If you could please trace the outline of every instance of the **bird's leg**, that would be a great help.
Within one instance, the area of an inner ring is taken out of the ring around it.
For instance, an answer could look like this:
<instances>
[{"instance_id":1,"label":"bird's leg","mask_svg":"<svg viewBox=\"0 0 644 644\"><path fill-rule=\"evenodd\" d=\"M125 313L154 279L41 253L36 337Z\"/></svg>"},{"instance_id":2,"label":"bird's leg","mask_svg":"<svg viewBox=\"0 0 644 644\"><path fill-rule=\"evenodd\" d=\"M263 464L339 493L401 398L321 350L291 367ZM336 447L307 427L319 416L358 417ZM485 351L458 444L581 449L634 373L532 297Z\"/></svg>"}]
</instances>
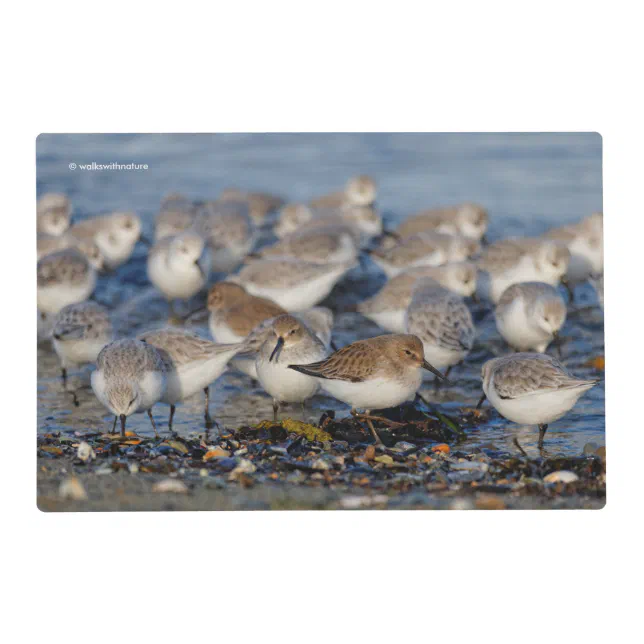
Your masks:
<instances>
[{"instance_id":1,"label":"bird's leg","mask_svg":"<svg viewBox=\"0 0 644 644\"><path fill-rule=\"evenodd\" d=\"M539 424L538 429L539 427L539 435L538 446L540 450L543 450L543 445L544 439L548 426L547 424Z\"/></svg>"},{"instance_id":2,"label":"bird's leg","mask_svg":"<svg viewBox=\"0 0 644 644\"><path fill-rule=\"evenodd\" d=\"M354 418L359 419L364 419L367 425L375 440L376 444L382 445L383 444L373 425L370 414L370 410L365 410L365 414L360 414L353 408L350 413Z\"/></svg>"},{"instance_id":3,"label":"bird's leg","mask_svg":"<svg viewBox=\"0 0 644 644\"><path fill-rule=\"evenodd\" d=\"M158 434L155 422L150 408L149 410L148 408L147 412L151 423L155 433L155 438L158 438Z\"/></svg>"},{"instance_id":4,"label":"bird's leg","mask_svg":"<svg viewBox=\"0 0 644 644\"><path fill-rule=\"evenodd\" d=\"M216 423L211 417L209 411L209 387L204 387L205 399L205 408L204 417L206 428L207 430L213 427Z\"/></svg>"},{"instance_id":5,"label":"bird's leg","mask_svg":"<svg viewBox=\"0 0 644 644\"><path fill-rule=\"evenodd\" d=\"M273 399L273 404L272 402L274 417L274 422L278 422L278 418L279 402L275 399Z\"/></svg>"},{"instance_id":6,"label":"bird's leg","mask_svg":"<svg viewBox=\"0 0 644 644\"><path fill-rule=\"evenodd\" d=\"M407 424L405 423L391 420L385 417L373 415L369 413L362 414L355 412L357 413L353 414L355 418L362 420L378 421L392 428L398 428L403 427Z\"/></svg>"},{"instance_id":7,"label":"bird's leg","mask_svg":"<svg viewBox=\"0 0 644 644\"><path fill-rule=\"evenodd\" d=\"M513 440L513 442L517 448L521 453L524 457L528 458L528 455L522 447L519 442L517 437L515 436Z\"/></svg>"},{"instance_id":8,"label":"bird's leg","mask_svg":"<svg viewBox=\"0 0 644 644\"><path fill-rule=\"evenodd\" d=\"M116 425L118 418L119 417L115 415L114 421L111 434L114 434L116 430Z\"/></svg>"},{"instance_id":9,"label":"bird's leg","mask_svg":"<svg viewBox=\"0 0 644 644\"><path fill-rule=\"evenodd\" d=\"M175 405L170 405L170 413L168 423L168 428L171 433L173 432L172 426L173 422L173 418L175 413L176 407Z\"/></svg>"},{"instance_id":10,"label":"bird's leg","mask_svg":"<svg viewBox=\"0 0 644 644\"><path fill-rule=\"evenodd\" d=\"M120 414L121 428L121 436L125 438L126 432L125 428L126 424L126 417L123 413L121 416Z\"/></svg>"},{"instance_id":11,"label":"bird's leg","mask_svg":"<svg viewBox=\"0 0 644 644\"><path fill-rule=\"evenodd\" d=\"M66 391L67 387L67 370L64 366L61 369L61 375L62 379L63 387Z\"/></svg>"}]
</instances>

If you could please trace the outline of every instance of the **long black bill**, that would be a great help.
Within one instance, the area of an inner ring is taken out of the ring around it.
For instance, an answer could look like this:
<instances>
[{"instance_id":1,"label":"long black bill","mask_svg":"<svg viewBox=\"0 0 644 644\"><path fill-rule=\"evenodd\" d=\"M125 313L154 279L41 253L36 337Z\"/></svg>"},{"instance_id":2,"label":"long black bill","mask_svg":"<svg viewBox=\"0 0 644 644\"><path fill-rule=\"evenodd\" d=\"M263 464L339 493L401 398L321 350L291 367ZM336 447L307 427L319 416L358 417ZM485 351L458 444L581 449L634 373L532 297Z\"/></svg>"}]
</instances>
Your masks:
<instances>
[{"instance_id":1,"label":"long black bill","mask_svg":"<svg viewBox=\"0 0 644 644\"><path fill-rule=\"evenodd\" d=\"M276 345L269 359L271 363L275 357L275 362L279 361L279 356L283 347L284 343L284 339L280 336L277 341Z\"/></svg>"},{"instance_id":2,"label":"long black bill","mask_svg":"<svg viewBox=\"0 0 644 644\"><path fill-rule=\"evenodd\" d=\"M200 263L199 259L196 259L194 263L197 267L205 281L207 281L208 277L205 272L203 268Z\"/></svg>"},{"instance_id":3,"label":"long black bill","mask_svg":"<svg viewBox=\"0 0 644 644\"><path fill-rule=\"evenodd\" d=\"M190 323L199 321L203 318L207 317L208 310L206 306L202 306L198 308L187 313L183 318L184 322L188 322Z\"/></svg>"},{"instance_id":4,"label":"long black bill","mask_svg":"<svg viewBox=\"0 0 644 644\"><path fill-rule=\"evenodd\" d=\"M477 404L476 409L480 409L486 399L486 395L487 394L483 393L480 399Z\"/></svg>"},{"instance_id":5,"label":"long black bill","mask_svg":"<svg viewBox=\"0 0 644 644\"><path fill-rule=\"evenodd\" d=\"M452 384L444 375L430 364L427 360L423 360L422 367L429 371L448 384Z\"/></svg>"}]
</instances>

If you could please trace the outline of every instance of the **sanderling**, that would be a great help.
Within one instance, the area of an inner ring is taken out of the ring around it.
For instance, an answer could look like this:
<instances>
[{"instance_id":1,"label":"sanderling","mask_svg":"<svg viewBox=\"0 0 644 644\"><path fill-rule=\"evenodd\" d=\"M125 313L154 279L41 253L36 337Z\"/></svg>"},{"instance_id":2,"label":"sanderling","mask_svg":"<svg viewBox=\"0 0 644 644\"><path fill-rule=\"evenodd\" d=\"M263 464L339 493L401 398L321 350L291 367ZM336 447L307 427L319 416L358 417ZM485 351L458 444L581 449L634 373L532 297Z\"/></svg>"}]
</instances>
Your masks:
<instances>
[{"instance_id":1,"label":"sanderling","mask_svg":"<svg viewBox=\"0 0 644 644\"><path fill-rule=\"evenodd\" d=\"M153 346L136 339L121 339L110 343L104 347L97 357L96 367L91 376L91 386L97 398L115 417L112 432L115 428L118 417L121 423L121 436L125 435L126 417L140 411L147 411L156 435L156 425L152 416L151 407L162 399L166 388L166 367L159 353Z\"/></svg>"},{"instance_id":2,"label":"sanderling","mask_svg":"<svg viewBox=\"0 0 644 644\"><path fill-rule=\"evenodd\" d=\"M46 193L38 199L37 206L37 232L55 236L61 235L69 228L71 221L72 206L70 200L65 195L53 193Z\"/></svg>"},{"instance_id":3,"label":"sanderling","mask_svg":"<svg viewBox=\"0 0 644 644\"><path fill-rule=\"evenodd\" d=\"M163 238L150 249L147 262L147 270L149 279L170 303L171 315L174 314L174 299L190 299L206 285L210 269L210 254L207 244L201 235L193 231L189 230L176 236Z\"/></svg>"},{"instance_id":4,"label":"sanderling","mask_svg":"<svg viewBox=\"0 0 644 644\"><path fill-rule=\"evenodd\" d=\"M566 319L566 304L560 293L552 285L540 282L527 282L512 285L504 291L495 309L496 326L502 336L511 347L518 351L533 351L544 353L549 345L557 336Z\"/></svg>"},{"instance_id":5,"label":"sanderling","mask_svg":"<svg viewBox=\"0 0 644 644\"><path fill-rule=\"evenodd\" d=\"M251 251L257 239L258 232L249 214L248 204L235 201L221 202L211 201L199 206L195 226L207 241L212 251L212 269L216 272L222 272L227 273L235 269Z\"/></svg>"},{"instance_id":6,"label":"sanderling","mask_svg":"<svg viewBox=\"0 0 644 644\"><path fill-rule=\"evenodd\" d=\"M207 308L209 312L209 328L214 341L222 343L236 343L245 341L249 334L262 323L275 317L284 314L286 310L271 300L251 295L241 285L226 281L216 283L210 288L207 300ZM233 360L232 364L235 368L256 380L257 376L255 361L255 356L241 356Z\"/></svg>"},{"instance_id":7,"label":"sanderling","mask_svg":"<svg viewBox=\"0 0 644 644\"><path fill-rule=\"evenodd\" d=\"M288 369L292 364L306 364L324 359L328 353L327 348L308 327L293 316L287 314L277 317L272 321L256 359L256 367L258 378L262 386L273 399L274 420L276 420L279 407L281 403L303 402L314 395L319 389L318 379Z\"/></svg>"},{"instance_id":8,"label":"sanderling","mask_svg":"<svg viewBox=\"0 0 644 644\"><path fill-rule=\"evenodd\" d=\"M37 268L37 306L41 315L57 314L63 307L86 300L91 296L95 288L97 280L97 270L101 270L103 266L103 259L99 249L92 243L87 255L76 248L69 248L47 255L38 261Z\"/></svg>"},{"instance_id":9,"label":"sanderling","mask_svg":"<svg viewBox=\"0 0 644 644\"><path fill-rule=\"evenodd\" d=\"M187 230L194 224L197 210L197 208L193 202L185 196L178 193L173 193L168 195L162 200L160 209L155 217L154 228L154 241L156 242L166 237L173 237Z\"/></svg>"},{"instance_id":10,"label":"sanderling","mask_svg":"<svg viewBox=\"0 0 644 644\"><path fill-rule=\"evenodd\" d=\"M604 261L603 254L603 215L596 212L577 223L552 229L543 236L564 243L570 252L570 260L566 274L566 277L571 289L571 294L574 286L588 279L591 275L603 272Z\"/></svg>"},{"instance_id":11,"label":"sanderling","mask_svg":"<svg viewBox=\"0 0 644 644\"><path fill-rule=\"evenodd\" d=\"M547 283L554 286L558 285L566 273L570 258L570 253L565 245L554 241L540 238L517 238L499 241L485 248L478 262L479 269L485 273L479 281L483 291L494 303L498 302L505 289L516 283L537 281Z\"/></svg>"},{"instance_id":12,"label":"sanderling","mask_svg":"<svg viewBox=\"0 0 644 644\"><path fill-rule=\"evenodd\" d=\"M590 281L597 295L599 305L603 310L604 306L604 277L603 273L599 275L590 275Z\"/></svg>"},{"instance_id":13,"label":"sanderling","mask_svg":"<svg viewBox=\"0 0 644 644\"><path fill-rule=\"evenodd\" d=\"M322 388L332 396L351 406L352 414L356 415L356 409L365 409L367 423L376 441L381 442L369 418L370 410L393 407L413 398L422 383L422 369L427 369L442 379L445 377L425 359L422 342L414 335L385 335L363 340L357 341L342 348L325 359L315 363L300 365L289 365L291 369L318 379Z\"/></svg>"},{"instance_id":14,"label":"sanderling","mask_svg":"<svg viewBox=\"0 0 644 644\"><path fill-rule=\"evenodd\" d=\"M469 310L462 297L442 287L431 278L423 278L415 284L411 301L406 313L405 320L407 332L416 336L422 341L425 358L439 370L447 368L445 377L449 376L451 368L465 359L473 347L476 334L475 327Z\"/></svg>"},{"instance_id":15,"label":"sanderling","mask_svg":"<svg viewBox=\"0 0 644 644\"><path fill-rule=\"evenodd\" d=\"M54 321L52 333L52 343L60 361L63 384L66 384L68 368L78 365L95 363L98 355L105 345L112 340L113 331L109 313L106 307L91 301L86 301L66 306L60 310Z\"/></svg>"},{"instance_id":16,"label":"sanderling","mask_svg":"<svg viewBox=\"0 0 644 644\"><path fill-rule=\"evenodd\" d=\"M357 245L362 246L368 243L372 238L380 236L383 232L383 225L381 216L371 207L345 206L334 208L315 208L302 204L289 204L283 208L274 229L275 236L282 238L295 232L302 233L316 231L322 229L342 227L348 227Z\"/></svg>"},{"instance_id":17,"label":"sanderling","mask_svg":"<svg viewBox=\"0 0 644 644\"><path fill-rule=\"evenodd\" d=\"M170 412L168 426L171 431L176 404L201 391L205 392L205 403L204 416L208 429L212 421L209 411L209 386L222 375L231 359L243 349L244 344L219 344L206 339L191 331L167 328L145 332L138 339L156 348L166 366L166 389L160 401L170 405Z\"/></svg>"},{"instance_id":18,"label":"sanderling","mask_svg":"<svg viewBox=\"0 0 644 644\"><path fill-rule=\"evenodd\" d=\"M80 239L72 235L68 232L61 235L55 236L39 233L37 236L37 259L39 260L48 255L63 250L74 248L81 252L85 256L99 264L103 269L104 261L104 257L98 245L91 239Z\"/></svg>"},{"instance_id":19,"label":"sanderling","mask_svg":"<svg viewBox=\"0 0 644 644\"><path fill-rule=\"evenodd\" d=\"M332 208L346 205L357 206L370 206L375 202L377 194L377 189L375 181L370 177L366 175L359 175L349 179L346 184L344 190L335 192L315 198L310 201L310 205L314 207L328 207Z\"/></svg>"},{"instance_id":20,"label":"sanderling","mask_svg":"<svg viewBox=\"0 0 644 644\"><path fill-rule=\"evenodd\" d=\"M70 228L69 233L79 239L92 239L98 246L105 259L106 266L113 269L123 264L131 257L135 246L141 235L141 220L134 212L114 212L110 214L97 216L86 219L75 224Z\"/></svg>"},{"instance_id":21,"label":"sanderling","mask_svg":"<svg viewBox=\"0 0 644 644\"><path fill-rule=\"evenodd\" d=\"M420 266L437 266L453 262L458 262L466 260L480 250L480 244L475 240L460 236L430 232L410 236L391 248L379 248L371 251L370 255L374 262L391 278L410 268Z\"/></svg>"},{"instance_id":22,"label":"sanderling","mask_svg":"<svg viewBox=\"0 0 644 644\"><path fill-rule=\"evenodd\" d=\"M437 208L423 211L407 218L397 227L396 231L401 237L405 238L420 232L428 232L432 231L455 235L459 235L481 241L487 230L489 220L487 211L482 206L472 203L465 203L457 206Z\"/></svg>"},{"instance_id":23,"label":"sanderling","mask_svg":"<svg viewBox=\"0 0 644 644\"><path fill-rule=\"evenodd\" d=\"M317 305L329 294L337 282L351 269L357 264L353 261L322 265L295 259L269 259L255 261L243 267L239 273L228 278L231 281L241 284L251 294L270 299L289 311L301 311Z\"/></svg>"},{"instance_id":24,"label":"sanderling","mask_svg":"<svg viewBox=\"0 0 644 644\"><path fill-rule=\"evenodd\" d=\"M399 274L387 282L377 294L359 303L356 308L357 311L383 328L394 333L405 333L405 312L411 301L414 286L419 279L430 277L443 287L465 297L473 295L476 289L477 271L476 266L470 262L458 262L436 267L421 267L409 269Z\"/></svg>"},{"instance_id":25,"label":"sanderling","mask_svg":"<svg viewBox=\"0 0 644 644\"><path fill-rule=\"evenodd\" d=\"M324 345L328 349L332 346L331 339L334 321L334 314L329 308L318 306L295 313L292 315L306 325L317 337Z\"/></svg>"},{"instance_id":26,"label":"sanderling","mask_svg":"<svg viewBox=\"0 0 644 644\"><path fill-rule=\"evenodd\" d=\"M259 225L264 222L268 214L280 208L284 205L284 199L276 195L262 192L252 192L244 191L234 187L230 187L223 190L219 196L219 201L226 202L230 201L245 203L248 207L250 216L255 224Z\"/></svg>"},{"instance_id":27,"label":"sanderling","mask_svg":"<svg viewBox=\"0 0 644 644\"><path fill-rule=\"evenodd\" d=\"M503 417L516 423L527 425L539 425L539 447L543 448L543 441L548 425L565 415L576 403L580 396L595 385L599 380L586 380L578 379L571 375L560 362L548 355L539 353L518 353L486 361L482 368L483 395L477 406L481 406L486 397L495 408Z\"/></svg>"},{"instance_id":28,"label":"sanderling","mask_svg":"<svg viewBox=\"0 0 644 644\"><path fill-rule=\"evenodd\" d=\"M317 229L296 231L270 246L263 248L254 255L263 258L289 258L305 260L314 263L325 264L356 260L358 255L358 248L351 231L348 226L329 226Z\"/></svg>"}]
</instances>

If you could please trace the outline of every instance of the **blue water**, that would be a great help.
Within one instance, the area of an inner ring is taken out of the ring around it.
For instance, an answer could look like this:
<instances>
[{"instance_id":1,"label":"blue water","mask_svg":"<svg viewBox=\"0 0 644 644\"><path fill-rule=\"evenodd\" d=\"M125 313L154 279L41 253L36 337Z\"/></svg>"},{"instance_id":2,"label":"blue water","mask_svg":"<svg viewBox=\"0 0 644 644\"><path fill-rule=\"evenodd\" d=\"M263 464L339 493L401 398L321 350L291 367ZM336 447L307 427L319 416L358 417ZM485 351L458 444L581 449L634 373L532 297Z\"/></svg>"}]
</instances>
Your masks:
<instances>
[{"instance_id":1,"label":"blue water","mask_svg":"<svg viewBox=\"0 0 644 644\"><path fill-rule=\"evenodd\" d=\"M143 218L148 232L162 196L176 190L196 199L215 198L224 187L233 186L277 193L292 201L304 201L342 186L350 175L368 173L378 181L378 205L390 223L424 208L469 200L484 204L490 214L490 240L513 235L539 234L551 226L571 222L602 208L601 137L591 133L557 134L263 134L133 135L43 134L37 138L37 193L62 192L70 195L79 218L120 209L136 210ZM72 427L80 429L104 427L108 417L89 390L79 391L80 406L76 408L61 390L55 357L47 346L39 347L39 431ZM100 280L97 297L118 307L128 301L137 315L136 328L163 323L166 306L150 292L145 270L145 248L140 244L131 263ZM546 443L552 452L577 454L588 441L604 444L604 383L589 392L569 415L551 426ZM271 416L270 401L258 390L249 390L249 380L230 372L212 387L213 410L221 421L232 426ZM504 351L490 315L479 326L479 341L470 361L453 375L458 385L452 390L435 393L428 383L425 394L449 408L474 403L480 394L479 367L486 358ZM584 365L590 357L603 354L603 315L597 307L569 315L565 328L564 362L581 377L602 376ZM534 431L518 428L495 416L489 425L472 434L470 443L492 442L500 447L509 446L516 430L526 450L535 447ZM326 303L334 306L349 293L358 300L375 292L383 282L383 275L373 266L361 274L358 268ZM334 339L337 345L379 334L379 328L355 314L339 314ZM200 429L200 399L178 409L175 424L179 432ZM78 166L91 163L148 164L148 170L82 171ZM318 396L304 416L313 419L324 409L346 409L328 397ZM582 307L596 304L591 288L581 287L578 293ZM132 428L144 432L150 431L144 415L132 420ZM87 383L87 370L76 373L76 384ZM165 418L166 410L162 404L154 411L160 422Z\"/></svg>"}]
</instances>

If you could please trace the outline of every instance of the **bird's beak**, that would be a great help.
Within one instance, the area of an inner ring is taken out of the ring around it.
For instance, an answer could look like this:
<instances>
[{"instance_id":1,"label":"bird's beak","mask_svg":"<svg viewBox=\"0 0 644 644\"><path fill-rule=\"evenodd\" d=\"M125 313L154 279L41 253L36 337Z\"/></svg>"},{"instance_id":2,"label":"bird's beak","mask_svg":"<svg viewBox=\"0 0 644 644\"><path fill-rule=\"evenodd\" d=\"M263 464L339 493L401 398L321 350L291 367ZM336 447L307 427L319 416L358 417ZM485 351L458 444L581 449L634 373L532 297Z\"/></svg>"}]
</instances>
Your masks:
<instances>
[{"instance_id":1,"label":"bird's beak","mask_svg":"<svg viewBox=\"0 0 644 644\"><path fill-rule=\"evenodd\" d=\"M486 395L487 394L483 393L477 404L476 408L477 410L480 409L486 399Z\"/></svg>"},{"instance_id":2,"label":"bird's beak","mask_svg":"<svg viewBox=\"0 0 644 644\"><path fill-rule=\"evenodd\" d=\"M190 312L183 318L184 322L191 323L200 320L201 316L208 312L207 306L202 306Z\"/></svg>"},{"instance_id":3,"label":"bird's beak","mask_svg":"<svg viewBox=\"0 0 644 644\"><path fill-rule=\"evenodd\" d=\"M275 357L275 362L277 362L282 349L284 344L284 339L280 336L277 341L276 345L269 359L269 362L272 362Z\"/></svg>"},{"instance_id":4,"label":"bird's beak","mask_svg":"<svg viewBox=\"0 0 644 644\"><path fill-rule=\"evenodd\" d=\"M421 366L425 369L429 371L448 384L452 384L443 374L431 365L428 361L424 359Z\"/></svg>"}]
</instances>

